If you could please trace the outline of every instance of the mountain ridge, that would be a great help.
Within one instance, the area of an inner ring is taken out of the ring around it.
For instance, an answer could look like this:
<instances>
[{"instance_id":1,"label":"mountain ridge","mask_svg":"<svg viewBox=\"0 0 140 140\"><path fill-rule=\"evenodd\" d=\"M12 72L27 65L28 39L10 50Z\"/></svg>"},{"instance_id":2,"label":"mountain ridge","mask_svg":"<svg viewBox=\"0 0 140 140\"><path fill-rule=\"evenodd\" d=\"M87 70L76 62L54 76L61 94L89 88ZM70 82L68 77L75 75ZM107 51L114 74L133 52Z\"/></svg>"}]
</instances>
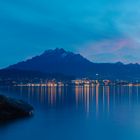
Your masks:
<instances>
[{"instance_id":1,"label":"mountain ridge","mask_svg":"<svg viewBox=\"0 0 140 140\"><path fill-rule=\"evenodd\" d=\"M139 79L140 75L140 65L138 64L123 64L122 62L110 63L94 63L90 61L81 55L79 54L74 54L73 52L65 51L64 49L60 48L61 49L57 48L54 50L47 50L43 53L40 55L34 57L25 61L20 62L16 64L10 66L5 69L13 69L24 70L37 71L45 73L60 73L66 75L72 75L76 77L88 77L95 78L97 73L99 74L101 78L117 79Z\"/></svg>"}]
</instances>

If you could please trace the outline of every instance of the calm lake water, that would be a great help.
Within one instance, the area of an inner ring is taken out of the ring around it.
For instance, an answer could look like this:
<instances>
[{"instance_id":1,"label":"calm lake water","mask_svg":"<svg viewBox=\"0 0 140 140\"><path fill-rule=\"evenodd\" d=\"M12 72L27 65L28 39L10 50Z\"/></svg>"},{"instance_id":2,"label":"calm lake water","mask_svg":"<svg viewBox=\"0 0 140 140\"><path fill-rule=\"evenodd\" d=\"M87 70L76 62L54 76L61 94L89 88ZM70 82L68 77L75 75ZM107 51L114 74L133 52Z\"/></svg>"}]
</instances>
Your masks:
<instances>
[{"instance_id":1,"label":"calm lake water","mask_svg":"<svg viewBox=\"0 0 140 140\"><path fill-rule=\"evenodd\" d=\"M85 87L79 86L69 86L65 87L20 87L0 88L0 94L8 95L15 98L22 99L28 102L34 106L35 110L35 114L32 118L18 120L10 123L4 124L0 124L0 140L51 140L115 140L140 140L140 87L116 86L96 86L92 87L86 86Z\"/></svg>"}]
</instances>

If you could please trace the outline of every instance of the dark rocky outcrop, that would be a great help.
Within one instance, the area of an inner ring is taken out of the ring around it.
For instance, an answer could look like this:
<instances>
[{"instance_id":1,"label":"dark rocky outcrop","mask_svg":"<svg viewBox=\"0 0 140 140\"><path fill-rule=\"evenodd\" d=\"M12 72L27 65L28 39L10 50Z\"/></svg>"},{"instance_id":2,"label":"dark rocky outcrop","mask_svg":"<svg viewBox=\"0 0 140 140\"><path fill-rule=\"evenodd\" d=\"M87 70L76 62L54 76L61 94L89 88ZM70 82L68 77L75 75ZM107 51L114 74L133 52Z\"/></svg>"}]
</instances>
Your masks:
<instances>
[{"instance_id":1,"label":"dark rocky outcrop","mask_svg":"<svg viewBox=\"0 0 140 140\"><path fill-rule=\"evenodd\" d=\"M33 111L34 111L33 107L27 103L21 100L17 100L12 98L1 95L0 96L0 122L3 121L5 121L13 119L20 118L33 115Z\"/></svg>"}]
</instances>

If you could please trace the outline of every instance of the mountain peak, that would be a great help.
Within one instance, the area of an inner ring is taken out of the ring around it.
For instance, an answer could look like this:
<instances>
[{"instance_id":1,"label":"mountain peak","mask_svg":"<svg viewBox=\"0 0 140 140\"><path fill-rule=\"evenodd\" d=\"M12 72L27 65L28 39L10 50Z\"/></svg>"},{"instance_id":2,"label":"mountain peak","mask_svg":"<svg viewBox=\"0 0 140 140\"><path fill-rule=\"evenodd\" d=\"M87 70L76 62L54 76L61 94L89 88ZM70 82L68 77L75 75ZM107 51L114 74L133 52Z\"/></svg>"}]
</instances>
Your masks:
<instances>
[{"instance_id":1,"label":"mountain peak","mask_svg":"<svg viewBox=\"0 0 140 140\"><path fill-rule=\"evenodd\" d=\"M73 52L67 51L62 48L55 48L57 49L52 50L54 49L47 50L42 54L39 56L49 57L47 56L52 56L56 57L56 56L61 58L70 57L76 56L81 54L74 54ZM82 57L82 56L81 55L81 57Z\"/></svg>"},{"instance_id":2,"label":"mountain peak","mask_svg":"<svg viewBox=\"0 0 140 140\"><path fill-rule=\"evenodd\" d=\"M62 48L55 48L57 49L52 50L54 49L47 50L43 53L45 54L52 53L66 53L66 51Z\"/></svg>"},{"instance_id":3,"label":"mountain peak","mask_svg":"<svg viewBox=\"0 0 140 140\"><path fill-rule=\"evenodd\" d=\"M115 63L118 65L125 65L121 62L119 61Z\"/></svg>"},{"instance_id":4,"label":"mountain peak","mask_svg":"<svg viewBox=\"0 0 140 140\"><path fill-rule=\"evenodd\" d=\"M53 51L58 52L65 53L66 51L62 48L57 48Z\"/></svg>"},{"instance_id":5,"label":"mountain peak","mask_svg":"<svg viewBox=\"0 0 140 140\"><path fill-rule=\"evenodd\" d=\"M76 72L79 75L83 74L83 72L81 70L87 69L88 70L91 65L91 62L79 54L75 54L75 53L69 51L65 51L65 50L61 48L57 48L53 50L48 50L44 52L44 53L38 56L33 57L33 58L19 63L11 66L8 68L12 69L29 70L38 71L48 73L60 73L70 75L75 75Z\"/></svg>"}]
</instances>

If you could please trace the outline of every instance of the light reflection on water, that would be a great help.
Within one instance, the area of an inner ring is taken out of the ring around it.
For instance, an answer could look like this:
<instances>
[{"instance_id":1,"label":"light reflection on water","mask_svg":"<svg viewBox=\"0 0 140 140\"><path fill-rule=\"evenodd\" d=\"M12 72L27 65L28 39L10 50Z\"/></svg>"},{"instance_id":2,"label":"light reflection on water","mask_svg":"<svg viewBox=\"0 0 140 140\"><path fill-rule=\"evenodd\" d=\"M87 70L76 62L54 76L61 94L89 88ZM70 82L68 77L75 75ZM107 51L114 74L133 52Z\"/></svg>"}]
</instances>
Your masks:
<instances>
[{"instance_id":1,"label":"light reflection on water","mask_svg":"<svg viewBox=\"0 0 140 140\"><path fill-rule=\"evenodd\" d=\"M124 86L98 86L100 85L94 86L90 86L92 87L85 85L87 86L75 86L57 87L44 87L46 86L40 87L14 87L4 88L0 90L4 93L2 93L10 96L14 96L18 98L23 98L30 102L31 102L35 100L41 104L47 104L51 106L56 105L57 105L58 102L63 102L66 98L66 101L69 97L74 98L75 98L75 104L77 107L81 105L82 104L84 104L86 111L89 112L90 110L90 103L93 103L95 100L96 109L97 113L99 109L99 104L102 104L103 110L105 109L105 105L108 112L109 111L110 105L110 99L114 106L117 103L128 103L130 106L132 102L135 103L139 103L139 101L140 87Z\"/></svg>"},{"instance_id":2,"label":"light reflection on water","mask_svg":"<svg viewBox=\"0 0 140 140\"><path fill-rule=\"evenodd\" d=\"M57 86L51 87L44 86L36 87L12 87L8 89L3 89L3 93L7 95L14 96L14 97L23 99L31 103L41 105L39 106L44 105L48 108L50 107L54 108L58 106L64 106L70 103L71 105L71 103L76 106L75 107L78 111L78 108L82 108L87 114L87 116L90 112L95 111L97 116L99 112L104 112L108 113L110 112L110 108L114 108L117 104L117 106L123 105L127 105L129 107L127 108L132 107L133 104L139 104L139 101L140 87L126 86L98 86L100 85L95 86L91 86L85 85L87 86L77 86L55 87Z\"/></svg>"},{"instance_id":3,"label":"light reflection on water","mask_svg":"<svg viewBox=\"0 0 140 140\"><path fill-rule=\"evenodd\" d=\"M52 128L50 128L47 124L51 124L53 127L53 132L57 134L60 128L61 128L59 123L61 122L62 128L66 128L65 137L63 138L61 137L62 140L68 135L70 130L73 133L75 138L78 139L78 138L83 139L87 137L86 139L101 139L106 136L109 140L114 139L121 140L125 138L129 140L138 139L140 139L140 134L138 133L140 129L140 87L136 86L135 87L131 86L90 86L86 85L84 86L80 86L50 87L16 87L2 88L0 93L25 100L32 104L35 108L36 112L35 117L24 123L23 127L28 126L28 122L31 125L32 131L30 133L31 136L29 137L31 140L33 130L34 134L36 124L37 128L41 130L45 127L47 129L48 133L44 130L42 131L38 131L38 134L42 134L42 138L48 138L51 140L57 139L57 137L50 136L50 132ZM14 133L20 133L16 129ZM11 137L3 136L7 139ZM21 120L18 125L23 123ZM75 129L77 130L77 134L75 134ZM113 133L106 132L107 130ZM34 139L38 139L35 136ZM14 126L17 124L15 122ZM11 133L14 131L12 129ZM100 132L102 134L100 137ZM15 138L14 135L12 138Z\"/></svg>"}]
</instances>

